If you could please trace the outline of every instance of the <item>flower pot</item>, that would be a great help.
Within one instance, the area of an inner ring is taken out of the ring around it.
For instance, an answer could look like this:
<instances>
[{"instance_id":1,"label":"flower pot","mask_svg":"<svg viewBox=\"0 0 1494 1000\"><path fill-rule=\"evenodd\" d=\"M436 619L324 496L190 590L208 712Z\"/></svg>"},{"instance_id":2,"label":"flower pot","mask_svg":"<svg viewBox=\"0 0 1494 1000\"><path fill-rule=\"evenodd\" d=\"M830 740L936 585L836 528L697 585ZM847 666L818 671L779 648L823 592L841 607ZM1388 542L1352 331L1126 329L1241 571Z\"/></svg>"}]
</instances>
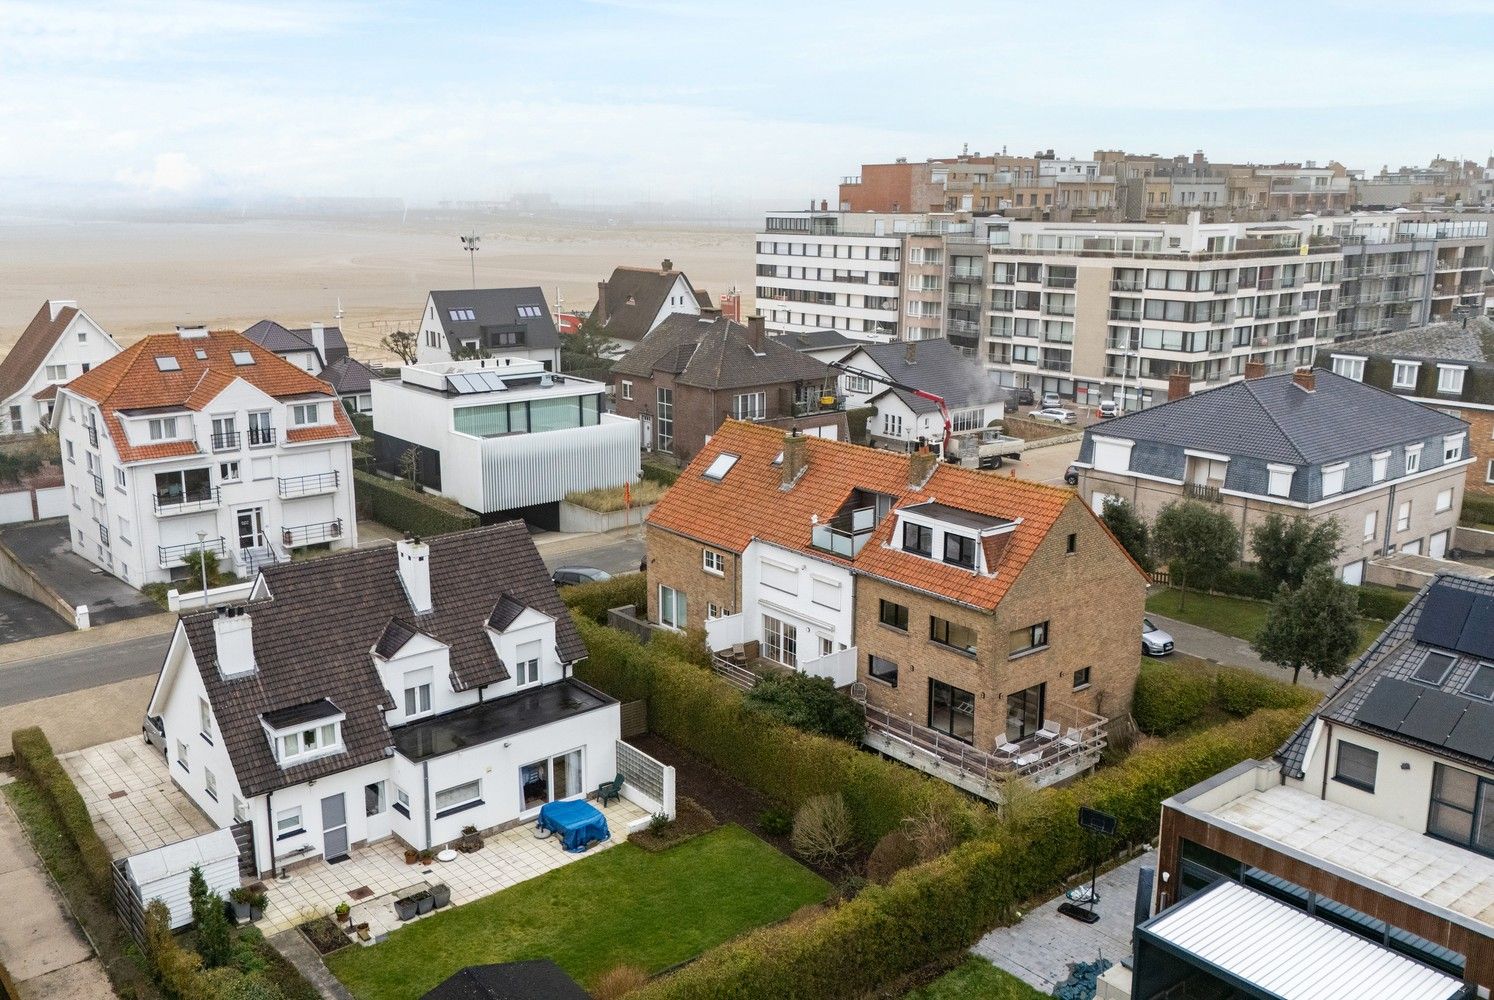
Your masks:
<instances>
[{"instance_id":1,"label":"flower pot","mask_svg":"<svg viewBox=\"0 0 1494 1000\"><path fill-rule=\"evenodd\" d=\"M235 922L248 920L252 919L252 907L248 900L241 902L230 898L230 904Z\"/></svg>"},{"instance_id":2,"label":"flower pot","mask_svg":"<svg viewBox=\"0 0 1494 1000\"><path fill-rule=\"evenodd\" d=\"M416 900L413 898L403 898L395 901L395 905L397 916L400 921L407 921L412 919L417 915L418 907Z\"/></svg>"},{"instance_id":3,"label":"flower pot","mask_svg":"<svg viewBox=\"0 0 1494 1000\"><path fill-rule=\"evenodd\" d=\"M422 891L417 893L412 897L417 907L417 913L424 914L431 912L435 909L435 899L429 891Z\"/></svg>"},{"instance_id":4,"label":"flower pot","mask_svg":"<svg viewBox=\"0 0 1494 1000\"><path fill-rule=\"evenodd\" d=\"M419 860L419 852L413 849L407 849L404 853L404 860L407 865L415 865Z\"/></svg>"},{"instance_id":5,"label":"flower pot","mask_svg":"<svg viewBox=\"0 0 1494 1000\"><path fill-rule=\"evenodd\" d=\"M430 893L434 902L434 908L438 909L449 904L450 900L451 891L448 885L440 884L430 888Z\"/></svg>"},{"instance_id":6,"label":"flower pot","mask_svg":"<svg viewBox=\"0 0 1494 1000\"><path fill-rule=\"evenodd\" d=\"M264 906L251 904L249 908L249 921L256 921L263 918L265 911Z\"/></svg>"}]
</instances>

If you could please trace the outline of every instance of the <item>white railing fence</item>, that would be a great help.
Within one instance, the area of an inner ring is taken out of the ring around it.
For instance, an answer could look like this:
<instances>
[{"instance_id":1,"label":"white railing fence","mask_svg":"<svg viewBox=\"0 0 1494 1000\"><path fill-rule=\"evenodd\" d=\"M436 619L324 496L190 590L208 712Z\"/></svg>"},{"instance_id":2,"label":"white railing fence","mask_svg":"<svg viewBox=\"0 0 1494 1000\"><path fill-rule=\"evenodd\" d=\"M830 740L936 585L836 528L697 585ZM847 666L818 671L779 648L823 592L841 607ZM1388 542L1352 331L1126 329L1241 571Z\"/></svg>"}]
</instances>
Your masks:
<instances>
[{"instance_id":1,"label":"white railing fence","mask_svg":"<svg viewBox=\"0 0 1494 1000\"><path fill-rule=\"evenodd\" d=\"M652 816L662 814L672 819L676 814L676 774L674 768L655 759L629 744L619 740L616 744L617 767L624 780L621 793L623 797L645 809Z\"/></svg>"}]
</instances>

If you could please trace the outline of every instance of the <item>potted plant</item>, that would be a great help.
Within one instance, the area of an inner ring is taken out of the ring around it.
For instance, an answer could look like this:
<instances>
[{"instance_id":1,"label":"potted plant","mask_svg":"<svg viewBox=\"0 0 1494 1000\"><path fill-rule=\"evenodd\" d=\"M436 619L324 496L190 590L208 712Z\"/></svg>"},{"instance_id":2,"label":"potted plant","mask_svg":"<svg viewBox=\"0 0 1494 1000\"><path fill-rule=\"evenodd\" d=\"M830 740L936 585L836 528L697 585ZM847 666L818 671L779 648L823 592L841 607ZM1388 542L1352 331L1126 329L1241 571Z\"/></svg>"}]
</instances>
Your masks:
<instances>
[{"instance_id":1,"label":"potted plant","mask_svg":"<svg viewBox=\"0 0 1494 1000\"><path fill-rule=\"evenodd\" d=\"M425 865L429 865L433 863L436 855L432 849L428 848L421 851L419 857L421 863Z\"/></svg>"},{"instance_id":2,"label":"potted plant","mask_svg":"<svg viewBox=\"0 0 1494 1000\"><path fill-rule=\"evenodd\" d=\"M290 528L285 528L282 532L282 542L285 547L290 547L293 543L294 536Z\"/></svg>"},{"instance_id":3,"label":"potted plant","mask_svg":"<svg viewBox=\"0 0 1494 1000\"><path fill-rule=\"evenodd\" d=\"M395 902L396 913L400 921L408 921L414 918L417 914L418 908L416 900L411 897L397 899Z\"/></svg>"},{"instance_id":4,"label":"potted plant","mask_svg":"<svg viewBox=\"0 0 1494 1000\"><path fill-rule=\"evenodd\" d=\"M229 899L235 920L243 921L252 919L252 905L254 894L252 890L246 887L233 888L229 893Z\"/></svg>"},{"instance_id":5,"label":"potted plant","mask_svg":"<svg viewBox=\"0 0 1494 1000\"><path fill-rule=\"evenodd\" d=\"M435 907L435 903L434 898L429 890L422 889L412 896L412 900L416 905L417 914L425 914L431 912Z\"/></svg>"},{"instance_id":6,"label":"potted plant","mask_svg":"<svg viewBox=\"0 0 1494 1000\"><path fill-rule=\"evenodd\" d=\"M438 909L449 904L451 892L449 886L443 883L431 887L430 892L434 902L434 908Z\"/></svg>"},{"instance_id":7,"label":"potted plant","mask_svg":"<svg viewBox=\"0 0 1494 1000\"><path fill-rule=\"evenodd\" d=\"M458 844L458 849L465 853L472 853L482 848L483 842L476 827L472 825L463 827L461 839Z\"/></svg>"},{"instance_id":8,"label":"potted plant","mask_svg":"<svg viewBox=\"0 0 1494 1000\"><path fill-rule=\"evenodd\" d=\"M348 903L341 902L336 906L334 911L337 923L341 924L349 921L350 907Z\"/></svg>"},{"instance_id":9,"label":"potted plant","mask_svg":"<svg viewBox=\"0 0 1494 1000\"><path fill-rule=\"evenodd\" d=\"M420 859L420 852L413 848L407 848L404 852L404 860L407 865L415 865Z\"/></svg>"},{"instance_id":10,"label":"potted plant","mask_svg":"<svg viewBox=\"0 0 1494 1000\"><path fill-rule=\"evenodd\" d=\"M258 889L252 889L249 901L250 909L249 917L251 921L263 918L268 902L268 894L263 888Z\"/></svg>"}]
</instances>

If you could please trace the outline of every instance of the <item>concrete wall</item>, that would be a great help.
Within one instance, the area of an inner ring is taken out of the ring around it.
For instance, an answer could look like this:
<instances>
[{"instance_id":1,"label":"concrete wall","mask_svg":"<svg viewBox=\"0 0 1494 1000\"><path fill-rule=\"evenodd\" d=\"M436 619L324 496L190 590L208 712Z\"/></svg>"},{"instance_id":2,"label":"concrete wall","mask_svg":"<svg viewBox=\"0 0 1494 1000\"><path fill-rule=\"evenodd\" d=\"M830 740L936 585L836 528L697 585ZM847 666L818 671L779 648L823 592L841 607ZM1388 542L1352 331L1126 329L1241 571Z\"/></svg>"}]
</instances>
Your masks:
<instances>
[{"instance_id":1,"label":"concrete wall","mask_svg":"<svg viewBox=\"0 0 1494 1000\"><path fill-rule=\"evenodd\" d=\"M602 533L642 523L653 509L653 505L635 506L630 510L599 512L561 500L559 508L560 524L559 530L563 532L577 532Z\"/></svg>"},{"instance_id":2,"label":"concrete wall","mask_svg":"<svg viewBox=\"0 0 1494 1000\"><path fill-rule=\"evenodd\" d=\"M50 587L5 544L0 541L0 586L20 594L48 608L70 625L76 627L78 623L75 608L58 593Z\"/></svg>"}]
</instances>

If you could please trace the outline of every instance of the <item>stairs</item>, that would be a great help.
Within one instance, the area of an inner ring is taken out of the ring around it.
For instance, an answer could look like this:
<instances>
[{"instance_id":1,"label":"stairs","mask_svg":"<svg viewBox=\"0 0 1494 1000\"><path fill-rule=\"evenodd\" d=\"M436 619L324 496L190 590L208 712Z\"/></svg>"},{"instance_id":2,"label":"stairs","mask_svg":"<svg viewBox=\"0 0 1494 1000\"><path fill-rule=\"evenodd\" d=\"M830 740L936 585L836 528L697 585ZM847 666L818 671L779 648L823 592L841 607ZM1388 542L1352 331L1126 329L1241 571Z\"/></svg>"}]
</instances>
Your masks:
<instances>
[{"instance_id":1,"label":"stairs","mask_svg":"<svg viewBox=\"0 0 1494 1000\"><path fill-rule=\"evenodd\" d=\"M253 842L253 823L246 821L233 824L230 828L239 852L238 867L240 876L247 878L257 878L257 872Z\"/></svg>"},{"instance_id":2,"label":"stairs","mask_svg":"<svg viewBox=\"0 0 1494 1000\"><path fill-rule=\"evenodd\" d=\"M268 545L263 545L240 550L239 555L239 563L242 569L241 577L251 580L257 577L262 567L272 565L286 561L275 549Z\"/></svg>"}]
</instances>

